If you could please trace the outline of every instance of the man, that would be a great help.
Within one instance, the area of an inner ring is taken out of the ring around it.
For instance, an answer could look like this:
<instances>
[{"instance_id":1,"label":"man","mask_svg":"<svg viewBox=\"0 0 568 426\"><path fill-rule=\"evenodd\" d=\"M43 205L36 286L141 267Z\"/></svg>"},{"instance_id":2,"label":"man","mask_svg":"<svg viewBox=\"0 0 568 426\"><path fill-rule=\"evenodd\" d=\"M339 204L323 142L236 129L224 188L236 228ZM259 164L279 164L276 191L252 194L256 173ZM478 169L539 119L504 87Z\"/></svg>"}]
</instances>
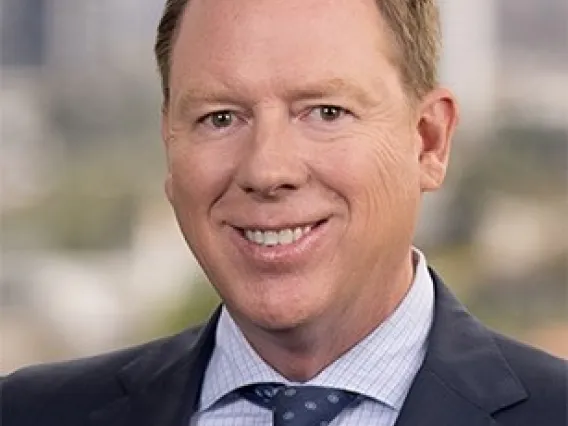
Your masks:
<instances>
[{"instance_id":1,"label":"man","mask_svg":"<svg viewBox=\"0 0 568 426\"><path fill-rule=\"evenodd\" d=\"M452 94L436 84L439 32L435 0L168 0L159 29L156 51L164 93L162 132L168 163L166 192L187 242L225 303L204 327L110 355L16 372L4 379L2 393L3 426L223 425L556 426L566 425L566 362L488 331L465 311L411 243L422 195L442 186L458 111Z\"/></svg>"}]
</instances>

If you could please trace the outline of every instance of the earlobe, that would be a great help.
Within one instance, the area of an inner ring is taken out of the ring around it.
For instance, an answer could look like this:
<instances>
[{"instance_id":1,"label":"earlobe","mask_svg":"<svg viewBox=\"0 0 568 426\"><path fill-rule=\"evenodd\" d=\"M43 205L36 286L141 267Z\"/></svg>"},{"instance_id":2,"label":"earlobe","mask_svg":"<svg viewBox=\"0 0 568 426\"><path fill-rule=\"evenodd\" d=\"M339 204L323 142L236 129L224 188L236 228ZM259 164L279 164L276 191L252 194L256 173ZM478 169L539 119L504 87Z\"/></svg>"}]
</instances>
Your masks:
<instances>
[{"instance_id":1,"label":"earlobe","mask_svg":"<svg viewBox=\"0 0 568 426\"><path fill-rule=\"evenodd\" d=\"M457 103L453 95L446 89L440 88L434 90L424 97L420 109L420 115L417 129L421 142L421 149L419 153L419 158L421 173L421 188L422 192L437 190L444 181L448 164L452 139L458 119L458 110Z\"/></svg>"}]
</instances>

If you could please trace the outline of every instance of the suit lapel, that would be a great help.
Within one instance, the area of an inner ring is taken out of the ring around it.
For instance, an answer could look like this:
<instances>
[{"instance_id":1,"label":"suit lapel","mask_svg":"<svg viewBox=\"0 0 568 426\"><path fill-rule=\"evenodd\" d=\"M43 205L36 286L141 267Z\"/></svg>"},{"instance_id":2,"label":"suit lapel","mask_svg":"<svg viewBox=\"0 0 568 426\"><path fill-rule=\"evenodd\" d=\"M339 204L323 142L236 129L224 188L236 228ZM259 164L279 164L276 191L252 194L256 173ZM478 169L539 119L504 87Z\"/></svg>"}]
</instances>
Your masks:
<instances>
[{"instance_id":1,"label":"suit lapel","mask_svg":"<svg viewBox=\"0 0 568 426\"><path fill-rule=\"evenodd\" d=\"M409 394L395 426L496 426L496 424L487 412L477 407L469 401L462 398L442 382L431 372L423 370L417 377Z\"/></svg>"},{"instance_id":2,"label":"suit lapel","mask_svg":"<svg viewBox=\"0 0 568 426\"><path fill-rule=\"evenodd\" d=\"M491 414L527 398L526 392L502 355L489 331L470 315L444 285L439 277L431 270L436 292L434 321L430 335L427 354L423 365L415 379L399 416L396 426L446 426L459 424L461 426L488 426L497 424L492 418Z\"/></svg>"},{"instance_id":3,"label":"suit lapel","mask_svg":"<svg viewBox=\"0 0 568 426\"><path fill-rule=\"evenodd\" d=\"M166 340L154 350L140 357L124 368L118 375L119 384L125 391L124 396L91 414L90 421L93 426L156 426L187 426L192 415L197 411L203 377L214 346L216 326L221 309L218 309L207 324L196 337L194 332L188 331Z\"/></svg>"}]
</instances>

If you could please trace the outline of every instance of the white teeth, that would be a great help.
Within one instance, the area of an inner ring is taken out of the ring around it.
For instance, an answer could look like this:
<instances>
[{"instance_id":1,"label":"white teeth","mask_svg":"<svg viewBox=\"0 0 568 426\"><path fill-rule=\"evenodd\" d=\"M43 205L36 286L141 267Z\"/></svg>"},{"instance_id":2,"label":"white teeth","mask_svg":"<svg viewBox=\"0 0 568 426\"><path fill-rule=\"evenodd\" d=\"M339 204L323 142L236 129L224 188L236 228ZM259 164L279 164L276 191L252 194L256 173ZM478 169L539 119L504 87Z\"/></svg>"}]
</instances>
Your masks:
<instances>
[{"instance_id":1,"label":"white teeth","mask_svg":"<svg viewBox=\"0 0 568 426\"><path fill-rule=\"evenodd\" d=\"M312 230L312 226L309 225L304 227L298 227L294 229L289 228L278 231L245 230L244 235L250 241L264 246L287 245L297 241Z\"/></svg>"},{"instance_id":2,"label":"white teeth","mask_svg":"<svg viewBox=\"0 0 568 426\"><path fill-rule=\"evenodd\" d=\"M280 245L281 244L289 244L293 242L294 240L294 233L291 229L287 229L285 230L281 230L278 236Z\"/></svg>"},{"instance_id":3,"label":"white teeth","mask_svg":"<svg viewBox=\"0 0 568 426\"><path fill-rule=\"evenodd\" d=\"M268 232L264 232L264 245L268 246L272 246L277 245L279 241L278 235L279 234L273 231L266 231Z\"/></svg>"}]
</instances>

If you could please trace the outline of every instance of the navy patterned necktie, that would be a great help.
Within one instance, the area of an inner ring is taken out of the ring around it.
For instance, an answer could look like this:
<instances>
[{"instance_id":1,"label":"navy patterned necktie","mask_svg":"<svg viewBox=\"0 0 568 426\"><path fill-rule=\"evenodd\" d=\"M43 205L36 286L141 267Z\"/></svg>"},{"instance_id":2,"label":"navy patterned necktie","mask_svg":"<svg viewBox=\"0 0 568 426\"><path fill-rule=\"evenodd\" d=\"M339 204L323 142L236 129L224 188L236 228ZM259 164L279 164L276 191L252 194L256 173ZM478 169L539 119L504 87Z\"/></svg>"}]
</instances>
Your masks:
<instances>
[{"instance_id":1,"label":"navy patterned necktie","mask_svg":"<svg viewBox=\"0 0 568 426\"><path fill-rule=\"evenodd\" d=\"M326 426L343 410L349 405L358 399L355 393L331 388L310 386L287 386L276 384L258 384L245 387L241 391L241 395L250 401L258 405L273 410L273 426Z\"/></svg>"}]
</instances>

